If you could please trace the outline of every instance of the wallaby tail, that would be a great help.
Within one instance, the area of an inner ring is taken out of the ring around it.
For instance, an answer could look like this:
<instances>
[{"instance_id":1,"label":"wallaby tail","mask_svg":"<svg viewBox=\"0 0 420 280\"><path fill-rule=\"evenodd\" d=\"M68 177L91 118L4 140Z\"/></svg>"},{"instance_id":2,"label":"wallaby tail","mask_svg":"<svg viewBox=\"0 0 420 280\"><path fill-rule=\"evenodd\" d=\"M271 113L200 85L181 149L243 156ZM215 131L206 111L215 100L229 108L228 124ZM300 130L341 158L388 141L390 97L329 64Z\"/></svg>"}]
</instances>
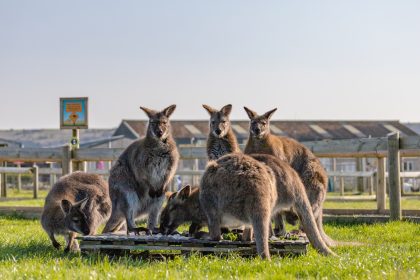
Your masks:
<instances>
[{"instance_id":1,"label":"wallaby tail","mask_svg":"<svg viewBox=\"0 0 420 280\"><path fill-rule=\"evenodd\" d=\"M295 207L301 221L301 224L310 242L315 249L320 253L324 255L337 255L330 250L324 241L319 231L310 205L308 200L306 196L304 197L298 197L296 203Z\"/></svg>"}]
</instances>

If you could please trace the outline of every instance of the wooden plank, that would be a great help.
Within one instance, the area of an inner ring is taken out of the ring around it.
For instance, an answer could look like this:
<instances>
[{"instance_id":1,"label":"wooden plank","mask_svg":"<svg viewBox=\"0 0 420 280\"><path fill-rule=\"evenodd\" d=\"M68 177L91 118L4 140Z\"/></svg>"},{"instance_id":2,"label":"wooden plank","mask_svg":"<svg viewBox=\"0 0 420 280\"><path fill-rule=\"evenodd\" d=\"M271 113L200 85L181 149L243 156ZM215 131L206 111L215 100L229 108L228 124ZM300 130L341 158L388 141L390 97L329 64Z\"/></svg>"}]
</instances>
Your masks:
<instances>
[{"instance_id":1,"label":"wooden plank","mask_svg":"<svg viewBox=\"0 0 420 280\"><path fill-rule=\"evenodd\" d=\"M32 172L30 167L0 167L0 173L7 174L31 174Z\"/></svg>"},{"instance_id":2,"label":"wooden plank","mask_svg":"<svg viewBox=\"0 0 420 280\"><path fill-rule=\"evenodd\" d=\"M365 138L357 139L335 140L327 140L308 142L301 142L306 146L316 155L319 157L378 157L385 156L387 152L387 140L386 136L381 138Z\"/></svg>"},{"instance_id":3,"label":"wooden plank","mask_svg":"<svg viewBox=\"0 0 420 280\"><path fill-rule=\"evenodd\" d=\"M388 158L389 174L390 196L389 194L390 202L390 220L401 220L402 216L401 207L401 199L400 176L400 161L399 140L400 140L398 131L388 136Z\"/></svg>"},{"instance_id":4,"label":"wooden plank","mask_svg":"<svg viewBox=\"0 0 420 280\"><path fill-rule=\"evenodd\" d=\"M390 211L387 209L380 213L375 209L323 209L323 213L327 215L373 215L377 214L390 215ZM404 216L415 216L420 217L420 210L416 210L412 209L414 210L402 210L403 217Z\"/></svg>"},{"instance_id":5,"label":"wooden plank","mask_svg":"<svg viewBox=\"0 0 420 280\"><path fill-rule=\"evenodd\" d=\"M13 162L14 161L36 162L57 161L61 161L62 156L63 156L61 148L0 148L0 160L9 161Z\"/></svg>"},{"instance_id":6,"label":"wooden plank","mask_svg":"<svg viewBox=\"0 0 420 280\"><path fill-rule=\"evenodd\" d=\"M353 172L345 171L327 171L327 175L329 176L342 177L371 177L376 173L373 171L357 171Z\"/></svg>"},{"instance_id":7,"label":"wooden plank","mask_svg":"<svg viewBox=\"0 0 420 280\"><path fill-rule=\"evenodd\" d=\"M83 161L113 161L118 159L121 154L124 150L123 148L83 148L74 151L74 160Z\"/></svg>"},{"instance_id":8,"label":"wooden plank","mask_svg":"<svg viewBox=\"0 0 420 280\"><path fill-rule=\"evenodd\" d=\"M385 211L386 201L386 177L385 173L386 169L386 163L385 158L378 158L377 161L378 168L377 175L377 189L376 194L377 206L377 210L381 213Z\"/></svg>"}]
</instances>

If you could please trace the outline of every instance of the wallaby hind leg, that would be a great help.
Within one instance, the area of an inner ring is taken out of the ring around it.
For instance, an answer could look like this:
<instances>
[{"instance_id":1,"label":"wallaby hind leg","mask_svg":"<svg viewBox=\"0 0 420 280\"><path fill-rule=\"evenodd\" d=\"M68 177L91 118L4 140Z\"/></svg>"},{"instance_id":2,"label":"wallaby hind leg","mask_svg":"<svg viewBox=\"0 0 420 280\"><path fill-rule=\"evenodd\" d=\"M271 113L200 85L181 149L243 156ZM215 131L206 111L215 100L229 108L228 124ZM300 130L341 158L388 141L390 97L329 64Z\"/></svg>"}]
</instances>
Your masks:
<instances>
[{"instance_id":1,"label":"wallaby hind leg","mask_svg":"<svg viewBox=\"0 0 420 280\"><path fill-rule=\"evenodd\" d=\"M255 239L258 255L263 259L271 260L270 255L268 242L269 236L269 229L268 225L270 224L270 220L271 220L269 215L267 215L262 217L260 216L258 217L254 217L252 223Z\"/></svg>"},{"instance_id":2,"label":"wallaby hind leg","mask_svg":"<svg viewBox=\"0 0 420 280\"><path fill-rule=\"evenodd\" d=\"M102 232L103 233L107 233L116 232L124 229L121 228L124 227L125 223L125 219L123 214L119 211L117 210L114 212L112 212L110 219L109 219L104 228Z\"/></svg>"},{"instance_id":3,"label":"wallaby hind leg","mask_svg":"<svg viewBox=\"0 0 420 280\"><path fill-rule=\"evenodd\" d=\"M275 225L274 230L274 235L277 236L285 236L286 234L286 229L284 219L284 214L282 213L278 213L274 215L273 220ZM271 228L271 223L270 226Z\"/></svg>"},{"instance_id":4,"label":"wallaby hind leg","mask_svg":"<svg viewBox=\"0 0 420 280\"><path fill-rule=\"evenodd\" d=\"M156 227L158 223L159 218L161 209L164 201L163 197L161 200L159 197L159 200L154 202L149 211L148 224L148 228L153 234L157 233L155 234L159 233L159 229L157 228Z\"/></svg>"},{"instance_id":5,"label":"wallaby hind leg","mask_svg":"<svg viewBox=\"0 0 420 280\"><path fill-rule=\"evenodd\" d=\"M328 246L333 247L337 246L337 242L335 241L326 234L323 227L323 217L322 208L318 216L316 217L315 217L318 230L321 236L324 241Z\"/></svg>"},{"instance_id":6,"label":"wallaby hind leg","mask_svg":"<svg viewBox=\"0 0 420 280\"><path fill-rule=\"evenodd\" d=\"M48 235L51 241L54 248L59 249L60 249L61 245L59 244L55 238L54 233L50 232L49 234L48 232Z\"/></svg>"},{"instance_id":7,"label":"wallaby hind leg","mask_svg":"<svg viewBox=\"0 0 420 280\"><path fill-rule=\"evenodd\" d=\"M208 220L208 224L209 234L211 239L217 241L221 239L221 217L215 208L209 208L211 209L207 209L206 214Z\"/></svg>"},{"instance_id":8,"label":"wallaby hind leg","mask_svg":"<svg viewBox=\"0 0 420 280\"><path fill-rule=\"evenodd\" d=\"M137 227L135 221L137 213L137 210L140 209L140 202L138 197L136 193L134 192L126 192L124 197L125 201L125 212L124 210L127 229L127 234L128 236L130 232L134 232L135 235L139 235L142 231L146 232L146 234L150 235L151 231L147 228L141 227Z\"/></svg>"}]
</instances>

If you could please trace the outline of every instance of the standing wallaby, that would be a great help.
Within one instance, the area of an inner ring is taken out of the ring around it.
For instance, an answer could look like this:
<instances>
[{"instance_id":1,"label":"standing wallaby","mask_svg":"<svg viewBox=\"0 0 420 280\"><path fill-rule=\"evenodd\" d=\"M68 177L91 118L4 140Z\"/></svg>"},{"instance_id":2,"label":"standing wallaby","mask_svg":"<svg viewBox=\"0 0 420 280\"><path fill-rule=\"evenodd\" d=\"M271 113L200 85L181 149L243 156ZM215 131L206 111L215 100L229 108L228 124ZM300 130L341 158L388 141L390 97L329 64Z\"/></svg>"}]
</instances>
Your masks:
<instances>
[{"instance_id":1,"label":"standing wallaby","mask_svg":"<svg viewBox=\"0 0 420 280\"><path fill-rule=\"evenodd\" d=\"M208 138L207 143L207 153L209 160L216 160L220 157L226 154L240 151L237 141L236 137L231 127L229 118L232 108L232 104L225 105L220 111L207 105L203 105L210 115L210 121L209 125L210 129Z\"/></svg>"},{"instance_id":2,"label":"standing wallaby","mask_svg":"<svg viewBox=\"0 0 420 280\"><path fill-rule=\"evenodd\" d=\"M255 236L257 251L262 258L270 259L269 247L268 246L269 230L271 221L271 213L277 199L277 194L274 175L272 171L263 164L246 155L239 153L232 153L224 156L215 161L209 162L201 181L199 196L199 202L207 218L210 236L212 240L220 240L221 236L221 226L232 227L242 226L251 227ZM249 239L252 234L248 234Z\"/></svg>"},{"instance_id":3,"label":"standing wallaby","mask_svg":"<svg viewBox=\"0 0 420 280\"><path fill-rule=\"evenodd\" d=\"M138 235L140 231L145 230L147 234L151 234L156 227L162 205L165 199L165 192L173 177L177 167L179 156L176 145L171 133L171 129L169 118L174 111L176 106L172 105L159 112L142 107L139 107L149 116L149 122L145 138L136 141L126 148L110 171L109 183L110 189L110 195L112 202L112 212L111 217L105 227L103 232L113 232L121 230L126 222L127 230L128 235L131 231ZM135 220L147 214L149 215L147 229L136 226Z\"/></svg>"},{"instance_id":4,"label":"standing wallaby","mask_svg":"<svg viewBox=\"0 0 420 280\"><path fill-rule=\"evenodd\" d=\"M42 226L47 233L52 242L53 246L59 250L60 244L55 240L55 235L64 235L66 240L66 246L65 251L76 251L79 249L78 244L75 238L78 233L86 235L92 235L96 233L98 227L109 218L111 211L111 202L108 191L108 184L98 175L85 173L78 171L60 178L54 185L45 200L44 208L41 219Z\"/></svg>"},{"instance_id":5,"label":"standing wallaby","mask_svg":"<svg viewBox=\"0 0 420 280\"><path fill-rule=\"evenodd\" d=\"M251 157L265 164L272 170L276 180L277 200L274 207L272 215L276 216L280 212L293 208L298 215L302 225L313 247L320 253L325 255L334 254L327 246L320 235L313 215L312 210L303 185L299 176L293 168L285 162L278 159L273 156L264 154L252 154ZM203 210L199 202L199 188L193 188L186 186L169 198L166 207L162 212L161 223L161 232L165 234L171 234L180 225L186 223L191 223L188 235L193 236L203 226L207 225L207 220Z\"/></svg>"},{"instance_id":6,"label":"standing wallaby","mask_svg":"<svg viewBox=\"0 0 420 280\"><path fill-rule=\"evenodd\" d=\"M244 108L250 119L250 135L245 148L245 154L251 154L256 153L269 154L287 162L297 171L305 187L319 231L323 239L328 246L335 246L336 242L333 240L324 232L322 220L322 211L327 189L327 182L328 180L326 172L319 160L308 148L291 138L273 135L271 134L269 122L272 115L277 109L270 110L261 116L244 106Z\"/></svg>"}]
</instances>

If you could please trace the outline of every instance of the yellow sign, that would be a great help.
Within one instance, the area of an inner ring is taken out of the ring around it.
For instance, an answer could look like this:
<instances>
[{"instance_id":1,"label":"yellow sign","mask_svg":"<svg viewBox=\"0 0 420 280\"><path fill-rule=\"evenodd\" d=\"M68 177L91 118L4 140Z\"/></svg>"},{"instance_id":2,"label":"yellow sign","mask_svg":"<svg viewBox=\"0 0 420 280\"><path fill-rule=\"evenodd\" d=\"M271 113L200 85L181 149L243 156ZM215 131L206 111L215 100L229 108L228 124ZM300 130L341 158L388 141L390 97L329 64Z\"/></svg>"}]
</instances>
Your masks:
<instances>
[{"instance_id":1,"label":"yellow sign","mask_svg":"<svg viewBox=\"0 0 420 280\"><path fill-rule=\"evenodd\" d=\"M80 103L66 103L66 112L76 113L77 112L82 112L82 104Z\"/></svg>"}]
</instances>

